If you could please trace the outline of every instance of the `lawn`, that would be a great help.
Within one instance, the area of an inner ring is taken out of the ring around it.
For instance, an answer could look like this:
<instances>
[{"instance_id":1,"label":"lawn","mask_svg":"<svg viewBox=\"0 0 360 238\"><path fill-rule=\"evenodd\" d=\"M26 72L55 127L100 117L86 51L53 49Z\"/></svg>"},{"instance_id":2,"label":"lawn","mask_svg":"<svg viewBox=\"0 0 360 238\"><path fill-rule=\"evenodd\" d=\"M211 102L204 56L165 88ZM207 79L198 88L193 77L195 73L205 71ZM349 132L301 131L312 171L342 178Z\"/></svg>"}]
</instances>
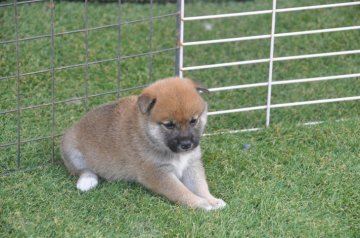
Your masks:
<instances>
[{"instance_id":1,"label":"lawn","mask_svg":"<svg viewBox=\"0 0 360 238\"><path fill-rule=\"evenodd\" d=\"M204 159L210 187L214 194L224 199L230 205L224 210L207 213L174 205L137 185L120 182L103 184L95 190L83 195L76 191L74 185L76 178L69 176L60 161L59 144L62 132L84 114L86 104L89 109L123 96L139 93L143 87L157 79L174 75L176 32L176 4L155 4L153 8L146 4L122 4L120 9L116 3L88 3L88 27L109 26L88 32L88 75L86 69L85 32L76 30L84 28L84 4L80 2L60 2L55 4L54 33L75 32L54 36L53 55L51 37L20 41L18 60L21 77L17 78L16 31L13 6L0 7L0 233L0 237L47 236L128 236L265 237L269 236L338 237L356 237L360 232L360 202L359 101L335 103L272 110L271 127L265 129L265 110L210 117L206 133L217 134L203 138ZM192 41L269 34L271 29L269 14L185 23L185 41ZM360 72L360 54L353 55L275 62L273 77L275 81L356 73ZM360 49L360 30L278 38L275 42L275 56L286 56ZM201 46L185 47L185 66L200 65L245 60L269 58L270 39ZM276 33L360 25L360 6L277 14ZM273 86L272 103L282 103L359 95L360 77L309 83ZM210 88L240 84L264 82L268 80L268 63L185 72L185 76L198 80ZM51 34L51 5L47 2L18 5L19 22L19 39ZM210 111L265 105L267 97L267 87L211 93L204 96L209 103ZM271 9L271 1L255 0L246 2L225 1L221 3L191 2L186 5L186 16L191 16ZM279 8L346 2L345 0L290 0L277 2ZM232 134L219 132L257 127L262 131ZM117 42L119 29L116 25L120 13L123 24L120 29L121 41ZM323 124L305 127L302 123L325 120ZM17 154L18 134L21 142L20 161ZM167 17L141 21L151 15ZM250 150L242 150L244 144L251 144ZM155 54L139 55L152 51L162 51ZM119 63L116 59L118 52L122 58Z\"/></svg>"},{"instance_id":2,"label":"lawn","mask_svg":"<svg viewBox=\"0 0 360 238\"><path fill-rule=\"evenodd\" d=\"M359 119L350 122L326 123L321 125L293 128L275 127L257 132L248 133L224 134L205 137L202 143L204 153L203 157L210 187L213 194L224 199L229 205L223 210L208 212L188 209L171 203L137 185L123 182L102 182L98 188L87 193L80 193L75 188L76 178L68 175L63 165L59 164L45 166L29 172L20 172L4 177L0 177L1 184L0 195L0 236L5 237L176 237L358 237L360 230L360 193L359 189L360 183L360 149L359 144L360 136ZM242 150L242 144L251 144L250 150Z\"/></svg>"}]
</instances>

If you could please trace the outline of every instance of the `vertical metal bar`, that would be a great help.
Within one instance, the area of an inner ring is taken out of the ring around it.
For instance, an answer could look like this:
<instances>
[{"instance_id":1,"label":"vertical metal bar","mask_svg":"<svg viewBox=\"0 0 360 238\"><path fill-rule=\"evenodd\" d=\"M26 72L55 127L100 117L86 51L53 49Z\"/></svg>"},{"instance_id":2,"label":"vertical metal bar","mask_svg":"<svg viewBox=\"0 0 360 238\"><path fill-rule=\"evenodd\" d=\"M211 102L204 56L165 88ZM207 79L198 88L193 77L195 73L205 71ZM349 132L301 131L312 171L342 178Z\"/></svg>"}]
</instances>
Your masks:
<instances>
[{"instance_id":1,"label":"vertical metal bar","mask_svg":"<svg viewBox=\"0 0 360 238\"><path fill-rule=\"evenodd\" d=\"M176 28L177 28L176 32L177 38L177 45L175 67L175 73L177 77L183 78L183 74L182 70L183 66L183 49L184 29L184 23L183 18L184 20L184 14L185 4L184 0L178 0L177 3L177 8L178 12L177 23Z\"/></svg>"},{"instance_id":2,"label":"vertical metal bar","mask_svg":"<svg viewBox=\"0 0 360 238\"><path fill-rule=\"evenodd\" d=\"M181 0L177 0L177 7L176 24L176 42L175 59L175 76L178 76L179 78L179 73L180 69L179 65L180 47L180 27L181 15L180 11L181 7Z\"/></svg>"},{"instance_id":3,"label":"vertical metal bar","mask_svg":"<svg viewBox=\"0 0 360 238\"><path fill-rule=\"evenodd\" d=\"M20 133L21 128L20 101L20 64L19 59L20 55L19 36L19 21L17 0L14 0L14 9L15 21L16 41L16 82L17 112L17 168L20 168L21 164L20 157L21 159L21 147L20 143L21 139L21 131Z\"/></svg>"},{"instance_id":4,"label":"vertical metal bar","mask_svg":"<svg viewBox=\"0 0 360 238\"><path fill-rule=\"evenodd\" d=\"M118 0L118 35L117 54L117 79L116 92L116 96L119 100L120 96L120 92L121 72L120 70L121 66L120 60L121 54L121 14L122 8L121 4L122 4L121 0Z\"/></svg>"},{"instance_id":5,"label":"vertical metal bar","mask_svg":"<svg viewBox=\"0 0 360 238\"><path fill-rule=\"evenodd\" d=\"M52 107L52 131L51 135L52 141L52 162L56 161L55 160L55 137L54 139L55 131L55 57L54 38L54 17L55 5L54 0L50 0L50 5L49 5L51 12L51 64L52 84L52 97L51 101Z\"/></svg>"},{"instance_id":6,"label":"vertical metal bar","mask_svg":"<svg viewBox=\"0 0 360 238\"><path fill-rule=\"evenodd\" d=\"M88 67L89 69L88 60L88 0L85 0L84 8L84 24L85 32L84 30L85 36L85 48L86 52L85 67L85 88L85 110L88 111Z\"/></svg>"},{"instance_id":7,"label":"vertical metal bar","mask_svg":"<svg viewBox=\"0 0 360 238\"><path fill-rule=\"evenodd\" d=\"M272 17L271 39L270 50L270 57L269 68L268 87L267 103L266 120L266 127L269 127L270 123L270 115L271 105L272 87L273 67L274 48L275 44L275 36L276 16L276 0L273 0Z\"/></svg>"},{"instance_id":8,"label":"vertical metal bar","mask_svg":"<svg viewBox=\"0 0 360 238\"><path fill-rule=\"evenodd\" d=\"M153 10L153 0L150 0L150 23L149 40L149 52L152 52L152 47L153 29ZM153 59L153 54L149 54L148 70L149 74L149 82L152 82L152 77Z\"/></svg>"}]
</instances>

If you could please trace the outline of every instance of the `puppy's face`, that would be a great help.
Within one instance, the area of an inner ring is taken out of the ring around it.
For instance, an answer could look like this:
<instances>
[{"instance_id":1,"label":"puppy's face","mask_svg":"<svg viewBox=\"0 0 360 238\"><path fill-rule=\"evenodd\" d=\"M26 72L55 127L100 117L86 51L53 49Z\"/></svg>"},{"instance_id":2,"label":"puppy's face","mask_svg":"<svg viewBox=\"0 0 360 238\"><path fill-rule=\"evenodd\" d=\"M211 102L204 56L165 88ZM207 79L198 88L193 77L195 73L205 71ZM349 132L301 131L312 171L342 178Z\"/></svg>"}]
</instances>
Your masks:
<instances>
[{"instance_id":1,"label":"puppy's face","mask_svg":"<svg viewBox=\"0 0 360 238\"><path fill-rule=\"evenodd\" d=\"M192 115L182 119L173 117L168 117L164 120L152 122L149 128L151 128L152 136L162 141L164 145L168 147L171 151L176 153L181 152L189 151L195 148L199 145L201 135L202 135L206 122L206 117L207 111L205 108L201 111L197 112Z\"/></svg>"},{"instance_id":2,"label":"puppy's face","mask_svg":"<svg viewBox=\"0 0 360 238\"><path fill-rule=\"evenodd\" d=\"M207 119L207 104L199 95L198 90L207 90L203 88L199 89L198 85L189 79L184 79L172 78L159 81L145 89L138 99L138 103L140 110L147 118L146 132L152 142L156 144L161 148L177 153L189 151L195 148L199 145L200 138L204 130Z\"/></svg>"}]
</instances>

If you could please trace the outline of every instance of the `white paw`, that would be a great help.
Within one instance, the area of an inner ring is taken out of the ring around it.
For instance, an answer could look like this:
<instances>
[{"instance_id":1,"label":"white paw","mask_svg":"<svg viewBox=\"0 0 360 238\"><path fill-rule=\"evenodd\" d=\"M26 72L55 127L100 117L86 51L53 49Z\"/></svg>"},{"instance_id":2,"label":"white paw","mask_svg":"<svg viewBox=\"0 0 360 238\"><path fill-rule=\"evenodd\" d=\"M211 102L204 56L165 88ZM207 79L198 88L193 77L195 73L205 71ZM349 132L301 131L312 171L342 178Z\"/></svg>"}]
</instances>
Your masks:
<instances>
[{"instance_id":1,"label":"white paw","mask_svg":"<svg viewBox=\"0 0 360 238\"><path fill-rule=\"evenodd\" d=\"M215 210L224 208L227 204L221 199L212 198L211 200L207 201L202 203L199 207L207 211Z\"/></svg>"},{"instance_id":2,"label":"white paw","mask_svg":"<svg viewBox=\"0 0 360 238\"><path fill-rule=\"evenodd\" d=\"M212 209L212 205L205 199L202 198L200 199L195 203L197 204L190 205L190 207L202 209L206 211L210 211Z\"/></svg>"},{"instance_id":3,"label":"white paw","mask_svg":"<svg viewBox=\"0 0 360 238\"><path fill-rule=\"evenodd\" d=\"M219 209L220 209L224 208L227 204L221 199L217 199L215 203L212 204L212 210Z\"/></svg>"},{"instance_id":4,"label":"white paw","mask_svg":"<svg viewBox=\"0 0 360 238\"><path fill-rule=\"evenodd\" d=\"M209 201L211 205L211 209L210 210L222 209L223 208L227 205L222 199L218 199L214 198L210 200Z\"/></svg>"},{"instance_id":5,"label":"white paw","mask_svg":"<svg viewBox=\"0 0 360 238\"><path fill-rule=\"evenodd\" d=\"M76 184L77 189L83 192L87 191L97 186L98 182L96 175L94 176L83 176L86 174L82 174L84 175L81 175L77 182L77 186Z\"/></svg>"},{"instance_id":6,"label":"white paw","mask_svg":"<svg viewBox=\"0 0 360 238\"><path fill-rule=\"evenodd\" d=\"M198 207L200 208L206 210L204 211L209 211L213 209L211 205L210 205L207 201L203 203Z\"/></svg>"}]
</instances>

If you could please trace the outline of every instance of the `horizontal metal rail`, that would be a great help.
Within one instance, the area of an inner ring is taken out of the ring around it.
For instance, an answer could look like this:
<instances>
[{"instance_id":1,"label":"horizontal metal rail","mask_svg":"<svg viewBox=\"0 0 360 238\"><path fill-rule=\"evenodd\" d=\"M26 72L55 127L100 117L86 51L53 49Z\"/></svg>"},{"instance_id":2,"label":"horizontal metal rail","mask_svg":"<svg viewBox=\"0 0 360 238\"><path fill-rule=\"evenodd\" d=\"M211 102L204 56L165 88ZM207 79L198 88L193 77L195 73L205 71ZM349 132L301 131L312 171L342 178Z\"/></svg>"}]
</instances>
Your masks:
<instances>
[{"instance_id":1,"label":"horizontal metal rail","mask_svg":"<svg viewBox=\"0 0 360 238\"><path fill-rule=\"evenodd\" d=\"M299 102L283 103L279 104L275 104L271 105L271 108L282 108L295 106L310 105L327 103L340 102L351 101L360 100L360 96L354 96L352 97L344 97L340 98L324 99L316 100Z\"/></svg>"},{"instance_id":2,"label":"horizontal metal rail","mask_svg":"<svg viewBox=\"0 0 360 238\"><path fill-rule=\"evenodd\" d=\"M170 51L174 51L178 48L173 47L175 48L168 48L144 53L136 54L125 56L108 59L99 60L95 61L88 62L88 65L92 65L117 61L118 59L122 60L139 57L151 55L158 54ZM81 63L79 64L67 65L65 66L55 67L54 70L57 71L68 69L83 67L87 64L85 63ZM20 73L19 77L27 76L44 73L52 72L53 68L48 68L50 69L45 69L37 71L25 73ZM9 75L11 76L6 76L0 77L0 81L2 80L6 80L17 77L17 75Z\"/></svg>"},{"instance_id":3,"label":"horizontal metal rail","mask_svg":"<svg viewBox=\"0 0 360 238\"><path fill-rule=\"evenodd\" d=\"M217 135L226 134L233 134L247 132L251 132L258 131L263 129L265 128L251 128L247 129L232 130L220 131L219 131L211 133L204 133L203 135L204 137Z\"/></svg>"},{"instance_id":4,"label":"horizontal metal rail","mask_svg":"<svg viewBox=\"0 0 360 238\"><path fill-rule=\"evenodd\" d=\"M343 31L358 30L360 29L360 26L348 26L344 27L330 28L323 29L311 30L295 32L281 33L279 33L275 34L275 37L280 37L295 36L306 35L324 33L339 32Z\"/></svg>"},{"instance_id":5,"label":"horizontal metal rail","mask_svg":"<svg viewBox=\"0 0 360 238\"><path fill-rule=\"evenodd\" d=\"M291 56L278 57L274 57L273 60L275 62L293 60L303 59L307 59L323 57L340 56L344 55L359 54L360 50L352 50L348 51L344 51L330 52L324 53L310 54ZM223 67L234 66L250 64L265 63L269 62L271 60L268 58L264 59L260 59L252 60L240 61L224 63L217 64L213 64L196 66L184 67L179 70L186 71L204 69L216 68Z\"/></svg>"},{"instance_id":6,"label":"horizontal metal rail","mask_svg":"<svg viewBox=\"0 0 360 238\"><path fill-rule=\"evenodd\" d=\"M290 12L308 10L314 10L330 8L343 7L355 6L360 5L360 1L356 1L352 2L348 2L331 4L327 4L310 6L306 6L289 8L277 9L276 12L279 13Z\"/></svg>"},{"instance_id":7,"label":"horizontal metal rail","mask_svg":"<svg viewBox=\"0 0 360 238\"><path fill-rule=\"evenodd\" d=\"M208 116L217 115L227 114L230 113L245 112L250 111L263 110L267 108L267 105L261 105L263 106L259 106L247 107L235 109L223 110L211 112L208 112Z\"/></svg>"},{"instance_id":8,"label":"horizontal metal rail","mask_svg":"<svg viewBox=\"0 0 360 238\"><path fill-rule=\"evenodd\" d=\"M109 95L118 93L117 89L116 91L109 91L102 93L95 94L91 94L86 97L85 96L72 98L64 100L59 101L55 101L54 104L55 105L70 103L77 101L85 100L87 98L94 98ZM33 105L29 106L20 108L20 111L24 111L28 110L41 108L45 107L52 106L52 103L43 103L45 104ZM119 92L121 93L144 88L149 85L147 84L145 85L141 85L133 87L120 89ZM10 109L12 110L0 111L0 115L1 115L18 112L17 111L17 109Z\"/></svg>"},{"instance_id":9,"label":"horizontal metal rail","mask_svg":"<svg viewBox=\"0 0 360 238\"><path fill-rule=\"evenodd\" d=\"M185 17L181 20L186 21L206 20L213 19L226 18L233 17L248 16L257 15L270 14L274 11L270 10L262 10L260 11L243 12L237 13L219 14L213 15L197 16L189 17ZM343 7L360 5L360 1L356 1L354 2L349 2L333 4L328 4L311 6L297 7L290 8L276 9L276 13L281 13L298 11L309 10L323 9L328 8Z\"/></svg>"},{"instance_id":10,"label":"horizontal metal rail","mask_svg":"<svg viewBox=\"0 0 360 238\"><path fill-rule=\"evenodd\" d=\"M296 106L309 105L320 104L338 102L351 101L360 100L360 96L355 96L351 97L344 97L340 98L324 99L307 101L286 103L274 104L270 105L271 110L272 109L277 108L283 108ZM219 115L238 112L253 111L258 110L262 110L267 108L267 105L261 105L263 106L258 106L242 108L225 110L210 112L208 114L209 116L214 115Z\"/></svg>"},{"instance_id":11,"label":"horizontal metal rail","mask_svg":"<svg viewBox=\"0 0 360 238\"><path fill-rule=\"evenodd\" d=\"M179 70L183 71L189 71L193 70L206 69L223 67L234 66L251 64L266 63L270 61L268 58L264 59L250 60L242 61L230 62L226 63L212 64L206 65L194 66L184 67Z\"/></svg>"},{"instance_id":12,"label":"horizontal metal rail","mask_svg":"<svg viewBox=\"0 0 360 238\"><path fill-rule=\"evenodd\" d=\"M271 35L269 34L265 34L267 35L246 36L242 37L230 38L223 39L207 40L201 41L185 42L180 45L184 46L188 46L203 45L211 44L222 43L236 42L252 40L265 39L270 39Z\"/></svg>"},{"instance_id":13,"label":"horizontal metal rail","mask_svg":"<svg viewBox=\"0 0 360 238\"><path fill-rule=\"evenodd\" d=\"M236 130L231 130L217 131L210 133L206 133L202 135L204 136L212 136L226 134L235 134L239 133L248 132L259 131L265 129L264 127L259 127L257 128L242 129ZM300 123L296 126L310 126L322 124L326 122L327 121L308 121L310 122ZM341 119L337 120L334 120L334 122L339 122L348 121L345 119Z\"/></svg>"},{"instance_id":14,"label":"horizontal metal rail","mask_svg":"<svg viewBox=\"0 0 360 238\"><path fill-rule=\"evenodd\" d=\"M45 136L34 138L23 140L20 141L20 145L21 144L32 142L35 142L45 140L52 139L53 137L53 136L50 135L51 136ZM1 144L0 143L0 148L3 148L11 146L18 145L18 142L9 142L11 143ZM58 135L54 135L54 136L55 137L59 137L63 135L64 134L56 134Z\"/></svg>"},{"instance_id":15,"label":"horizontal metal rail","mask_svg":"<svg viewBox=\"0 0 360 238\"><path fill-rule=\"evenodd\" d=\"M184 21L188 21L205 20L222 18L238 17L243 16L248 16L259 15L268 14L272 13L272 10L261 10L259 11L244 12L236 13L221 14L213 15L199 16L187 17L183 17L182 20Z\"/></svg>"},{"instance_id":16,"label":"horizontal metal rail","mask_svg":"<svg viewBox=\"0 0 360 238\"><path fill-rule=\"evenodd\" d=\"M286 80L272 81L272 85L283 85L299 83L306 83L311 82L324 81L340 79L360 78L360 73L356 73L358 74L350 74L338 75L328 76L318 77L308 78L298 79ZM231 90L239 89L243 89L259 87L268 86L268 82L259 82L261 83L256 83L239 85L211 88L208 90L211 92L215 92Z\"/></svg>"},{"instance_id":17,"label":"horizontal metal rail","mask_svg":"<svg viewBox=\"0 0 360 238\"><path fill-rule=\"evenodd\" d=\"M268 86L268 82L263 82L259 83L255 83L249 84L237 85L231 86L219 87L207 89L211 92L215 92L224 91L240 89L254 88L257 87Z\"/></svg>"},{"instance_id":18,"label":"horizontal metal rail","mask_svg":"<svg viewBox=\"0 0 360 238\"><path fill-rule=\"evenodd\" d=\"M360 53L360 50L348 50L350 51L345 51L329 52L325 53L309 54L302 55L290 56L278 57L274 58L274 61L286 61L290 60L307 59L323 57L340 56L358 54Z\"/></svg>"},{"instance_id":19,"label":"horizontal metal rail","mask_svg":"<svg viewBox=\"0 0 360 238\"><path fill-rule=\"evenodd\" d=\"M161 15L157 16L154 16L150 18L146 18L134 20L120 22L120 23L104 25L95 27L92 27L84 29L79 29L62 32L54 33L54 36L63 36L76 33L82 33L86 31L91 31L103 29L112 28L118 27L124 25L129 25L137 23L146 22L151 20L174 16L178 15L178 13L170 13L168 14ZM21 38L18 40L19 42L28 41L46 38L49 38L53 35L49 34L44 34L46 35L33 36L29 37ZM6 44L15 43L16 39L12 40L1 41L0 44Z\"/></svg>"},{"instance_id":20,"label":"horizontal metal rail","mask_svg":"<svg viewBox=\"0 0 360 238\"><path fill-rule=\"evenodd\" d=\"M246 36L242 37L230 38L223 39L209 40L200 41L186 42L182 43L182 46L188 46L203 45L221 43L237 42L261 39L270 39L271 35L269 34L263 34L265 35ZM276 38L281 37L306 35L315 34L325 33L338 32L354 30L359 30L360 26L350 26L348 27L343 27L331 28L314 30L300 31L296 32L278 33L274 34L275 39Z\"/></svg>"},{"instance_id":21,"label":"horizontal metal rail","mask_svg":"<svg viewBox=\"0 0 360 238\"><path fill-rule=\"evenodd\" d=\"M27 4L41 2L45 2L45 0L33 0L29 1L25 1L17 2L12 2L1 4L0 3L0 8L3 7L7 7L17 5Z\"/></svg>"}]
</instances>

